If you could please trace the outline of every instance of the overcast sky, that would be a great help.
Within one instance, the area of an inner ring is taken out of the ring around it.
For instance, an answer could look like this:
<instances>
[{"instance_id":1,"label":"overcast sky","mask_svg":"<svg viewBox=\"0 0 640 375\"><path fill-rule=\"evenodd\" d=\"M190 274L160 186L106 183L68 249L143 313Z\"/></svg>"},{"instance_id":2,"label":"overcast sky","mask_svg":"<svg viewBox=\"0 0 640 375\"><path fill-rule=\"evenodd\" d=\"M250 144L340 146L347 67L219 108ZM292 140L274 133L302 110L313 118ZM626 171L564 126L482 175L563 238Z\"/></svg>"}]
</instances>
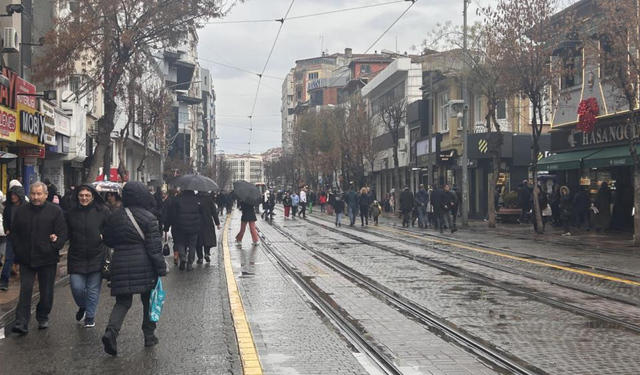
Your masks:
<instances>
[{"instance_id":1,"label":"overcast sky","mask_svg":"<svg viewBox=\"0 0 640 375\"><path fill-rule=\"evenodd\" d=\"M199 54L201 66L210 69L217 97L216 101L218 148L226 153L243 153L249 150L249 120L257 87L257 76L205 61L210 60L252 72L261 72L279 28L279 22L251 23L220 23L225 22L264 19L278 19L283 18L292 0L250 0L235 6L227 17L207 26L199 32ZM281 89L283 79L297 60L319 56L322 48L330 53L343 52L345 48L352 48L354 53L363 53L408 6L411 2L399 2L392 4L321 16L286 21L279 37L265 74L281 79L263 78L252 122L254 130L251 140L251 153L258 153L281 145L280 121ZM411 51L412 46L419 45L428 31L433 29L437 23L451 20L456 24L462 24L462 0L419 0L407 13L370 51L396 50L396 39L399 52ZM393 0L296 0L289 14L290 17L389 2ZM469 10L470 22L477 21L476 8L490 4L494 0L473 0Z\"/></svg>"}]
</instances>

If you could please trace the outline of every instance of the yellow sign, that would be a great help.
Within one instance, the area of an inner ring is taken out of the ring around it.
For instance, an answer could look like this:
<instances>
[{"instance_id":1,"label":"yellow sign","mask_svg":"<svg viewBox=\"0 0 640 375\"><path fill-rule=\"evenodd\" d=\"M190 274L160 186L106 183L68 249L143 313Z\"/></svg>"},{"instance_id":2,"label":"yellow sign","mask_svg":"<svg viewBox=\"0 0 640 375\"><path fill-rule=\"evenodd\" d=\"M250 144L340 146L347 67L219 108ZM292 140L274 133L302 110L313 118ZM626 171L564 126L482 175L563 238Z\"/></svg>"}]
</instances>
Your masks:
<instances>
[{"instance_id":1,"label":"yellow sign","mask_svg":"<svg viewBox=\"0 0 640 375\"><path fill-rule=\"evenodd\" d=\"M17 121L18 121L16 112L12 110L2 106L0 106L0 141L9 141L15 143L16 139L17 127L18 126Z\"/></svg>"},{"instance_id":2,"label":"yellow sign","mask_svg":"<svg viewBox=\"0 0 640 375\"><path fill-rule=\"evenodd\" d=\"M479 148L479 151L484 154L485 153L487 153L488 149L488 143L486 140L482 139L480 139L478 144Z\"/></svg>"},{"instance_id":3,"label":"yellow sign","mask_svg":"<svg viewBox=\"0 0 640 375\"><path fill-rule=\"evenodd\" d=\"M18 115L18 123L16 140L25 143L36 146L44 147L45 125L46 120L45 116L35 109L26 105L20 103L17 105Z\"/></svg>"}]
</instances>

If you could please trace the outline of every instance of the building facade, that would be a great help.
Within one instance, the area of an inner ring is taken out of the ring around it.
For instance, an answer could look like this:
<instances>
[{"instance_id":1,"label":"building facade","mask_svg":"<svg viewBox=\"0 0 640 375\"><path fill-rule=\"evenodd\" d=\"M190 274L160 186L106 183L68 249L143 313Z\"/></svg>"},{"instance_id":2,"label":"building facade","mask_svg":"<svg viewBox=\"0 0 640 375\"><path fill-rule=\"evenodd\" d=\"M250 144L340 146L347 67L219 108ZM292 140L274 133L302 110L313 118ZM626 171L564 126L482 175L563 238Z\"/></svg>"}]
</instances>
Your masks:
<instances>
[{"instance_id":1,"label":"building facade","mask_svg":"<svg viewBox=\"0 0 640 375\"><path fill-rule=\"evenodd\" d=\"M231 183L237 181L243 180L253 184L260 183L264 183L263 162L262 156L248 154L240 155L228 154L223 158L228 164L231 170Z\"/></svg>"}]
</instances>

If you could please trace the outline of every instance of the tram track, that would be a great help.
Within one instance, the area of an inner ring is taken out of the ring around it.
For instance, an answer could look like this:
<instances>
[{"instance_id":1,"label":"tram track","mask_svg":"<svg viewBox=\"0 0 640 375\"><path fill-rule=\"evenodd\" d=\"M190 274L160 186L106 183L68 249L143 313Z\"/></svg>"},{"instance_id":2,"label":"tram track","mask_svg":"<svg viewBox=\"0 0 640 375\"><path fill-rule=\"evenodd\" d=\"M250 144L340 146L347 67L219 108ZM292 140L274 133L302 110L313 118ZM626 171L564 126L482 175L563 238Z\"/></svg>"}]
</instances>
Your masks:
<instances>
[{"instance_id":1,"label":"tram track","mask_svg":"<svg viewBox=\"0 0 640 375\"><path fill-rule=\"evenodd\" d=\"M405 298L373 281L332 257L300 241L277 224L272 222L271 226L279 233L313 255L317 259L352 282L405 315L421 323L448 341L453 342L482 359L500 373L519 374L545 374L543 371L509 354L497 349L491 344L457 327L453 327L441 318L419 305ZM393 359L389 357L378 348L328 301L322 297L320 292L291 266L284 256L269 243L263 243L267 250L285 270L322 308L321 310L339 324L339 328L347 333L350 340L355 340L356 346L373 359L378 366L389 374L403 374L402 370L397 367Z\"/></svg>"},{"instance_id":2,"label":"tram track","mask_svg":"<svg viewBox=\"0 0 640 375\"><path fill-rule=\"evenodd\" d=\"M457 266L446 264L421 255L411 254L380 243L374 242L347 232L336 229L318 222L324 229L350 239L402 257L410 259L429 266L491 286L519 295L527 297L560 309L597 320L604 323L626 329L635 333L640 333L640 325L635 324L560 300L540 294L531 290L508 283L502 282L475 272L469 271ZM429 250L444 255L450 256L465 261L523 277L531 278L538 281L551 282L534 274L530 276L521 274L517 271L500 266L501 270L494 263L436 248L432 246ZM596 294L593 290L573 285L566 286L560 285L560 281L555 281L554 284L600 297L636 306L636 302L622 300L604 295ZM399 238L387 236L352 227L351 230L377 236L415 246L416 243ZM317 219L317 220L326 222L325 220Z\"/></svg>"}]
</instances>

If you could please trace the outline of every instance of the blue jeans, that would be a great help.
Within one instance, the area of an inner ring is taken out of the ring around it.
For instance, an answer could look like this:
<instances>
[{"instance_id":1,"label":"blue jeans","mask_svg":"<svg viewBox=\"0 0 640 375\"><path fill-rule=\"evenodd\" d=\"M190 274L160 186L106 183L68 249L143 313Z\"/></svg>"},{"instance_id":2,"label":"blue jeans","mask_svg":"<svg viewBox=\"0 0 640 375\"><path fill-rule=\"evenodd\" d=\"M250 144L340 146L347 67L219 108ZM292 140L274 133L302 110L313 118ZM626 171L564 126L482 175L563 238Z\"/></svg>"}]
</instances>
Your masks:
<instances>
[{"instance_id":1,"label":"blue jeans","mask_svg":"<svg viewBox=\"0 0 640 375\"><path fill-rule=\"evenodd\" d=\"M419 206L417 210L418 210L418 215L419 225L425 227L427 226L426 220L427 216L426 211L426 207L422 206Z\"/></svg>"},{"instance_id":2,"label":"blue jeans","mask_svg":"<svg viewBox=\"0 0 640 375\"><path fill-rule=\"evenodd\" d=\"M98 303L102 282L101 272L95 272L87 274L70 274L70 281L72 294L78 307L86 309L86 317L94 319Z\"/></svg>"},{"instance_id":3,"label":"blue jeans","mask_svg":"<svg viewBox=\"0 0 640 375\"><path fill-rule=\"evenodd\" d=\"M335 222L336 226L337 226L341 225L341 221L343 214L344 213L336 213L336 218Z\"/></svg>"},{"instance_id":4,"label":"blue jeans","mask_svg":"<svg viewBox=\"0 0 640 375\"><path fill-rule=\"evenodd\" d=\"M0 280L3 281L8 282L10 278L11 274L11 270L14 263L14 255L13 248L11 240L7 239L5 256L5 260L1 271Z\"/></svg>"},{"instance_id":5,"label":"blue jeans","mask_svg":"<svg viewBox=\"0 0 640 375\"><path fill-rule=\"evenodd\" d=\"M350 220L350 225L352 225L352 227L355 223L356 213L358 209L357 207L348 207L348 213Z\"/></svg>"}]
</instances>

